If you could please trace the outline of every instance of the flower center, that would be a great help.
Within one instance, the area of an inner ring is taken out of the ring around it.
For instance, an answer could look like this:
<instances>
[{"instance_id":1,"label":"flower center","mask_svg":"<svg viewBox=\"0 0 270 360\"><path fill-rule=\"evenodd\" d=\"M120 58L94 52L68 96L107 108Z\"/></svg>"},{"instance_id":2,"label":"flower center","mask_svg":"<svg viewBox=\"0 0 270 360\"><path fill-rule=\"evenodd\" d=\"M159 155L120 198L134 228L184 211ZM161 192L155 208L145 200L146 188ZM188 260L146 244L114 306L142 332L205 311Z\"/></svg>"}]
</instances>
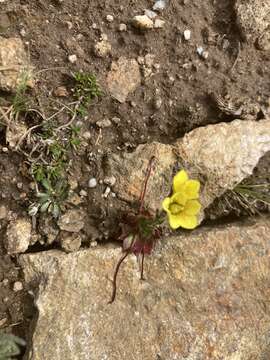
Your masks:
<instances>
[{"instance_id":1,"label":"flower center","mask_svg":"<svg viewBox=\"0 0 270 360\"><path fill-rule=\"evenodd\" d=\"M175 215L181 212L182 210L183 212L184 206L176 203L174 203L170 205L169 208L170 212L174 215Z\"/></svg>"}]
</instances>

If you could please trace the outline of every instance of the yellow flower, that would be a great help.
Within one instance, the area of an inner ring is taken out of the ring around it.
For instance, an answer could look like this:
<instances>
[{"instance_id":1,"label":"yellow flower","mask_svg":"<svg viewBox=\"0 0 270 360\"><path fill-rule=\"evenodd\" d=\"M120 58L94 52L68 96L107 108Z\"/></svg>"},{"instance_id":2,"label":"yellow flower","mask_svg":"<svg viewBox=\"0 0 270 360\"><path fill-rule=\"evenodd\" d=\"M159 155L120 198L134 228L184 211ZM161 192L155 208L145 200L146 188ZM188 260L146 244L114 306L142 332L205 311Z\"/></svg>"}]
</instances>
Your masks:
<instances>
[{"instance_id":1,"label":"yellow flower","mask_svg":"<svg viewBox=\"0 0 270 360\"><path fill-rule=\"evenodd\" d=\"M169 223L172 229L176 229L180 227L187 229L194 229L198 224L197 216L201 208L199 201L197 199L199 198L200 182L196 180L189 179L187 174L184 170L180 170L176 175L173 180L173 192L172 196L164 199L163 204L163 209L168 213Z\"/></svg>"}]
</instances>

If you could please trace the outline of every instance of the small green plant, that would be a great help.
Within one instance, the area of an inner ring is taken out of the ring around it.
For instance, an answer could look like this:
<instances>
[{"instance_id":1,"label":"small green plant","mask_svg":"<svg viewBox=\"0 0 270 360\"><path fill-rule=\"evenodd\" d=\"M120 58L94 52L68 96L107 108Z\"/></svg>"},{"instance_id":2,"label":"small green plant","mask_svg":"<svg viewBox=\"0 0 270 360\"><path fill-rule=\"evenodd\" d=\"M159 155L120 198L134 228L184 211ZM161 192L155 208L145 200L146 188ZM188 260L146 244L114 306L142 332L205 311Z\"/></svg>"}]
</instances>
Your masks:
<instances>
[{"instance_id":1,"label":"small green plant","mask_svg":"<svg viewBox=\"0 0 270 360\"><path fill-rule=\"evenodd\" d=\"M79 145L81 144L81 141L79 136L80 134L81 128L78 126L75 125L70 127L70 132L69 145L75 150L77 150Z\"/></svg>"},{"instance_id":2,"label":"small green plant","mask_svg":"<svg viewBox=\"0 0 270 360\"><path fill-rule=\"evenodd\" d=\"M37 138L43 145L42 151L44 155L43 161L33 162L31 166L31 172L36 184L37 189L41 188L41 191L37 190L36 196L39 199L30 205L28 211L31 216L35 216L39 212L43 213L47 212L51 214L56 218L59 216L64 207L64 203L68 196L69 191L69 187L66 181L68 168L69 168L70 152L78 149L80 142L80 127L75 125L71 125L65 128L65 131L60 133L55 125L51 123L45 123Z\"/></svg>"},{"instance_id":3,"label":"small green plant","mask_svg":"<svg viewBox=\"0 0 270 360\"><path fill-rule=\"evenodd\" d=\"M0 333L0 360L10 360L15 359L12 357L19 355L20 353L20 346L24 346L26 345L25 341L13 335L9 334Z\"/></svg>"},{"instance_id":4,"label":"small green plant","mask_svg":"<svg viewBox=\"0 0 270 360\"><path fill-rule=\"evenodd\" d=\"M29 99L27 97L26 92L28 87L29 77L29 73L26 71L22 73L19 83L17 87L15 95L12 101L12 111L14 115L22 113L27 111Z\"/></svg>"},{"instance_id":5,"label":"small green plant","mask_svg":"<svg viewBox=\"0 0 270 360\"><path fill-rule=\"evenodd\" d=\"M37 192L38 201L31 204L28 210L30 216L35 216L39 211L42 213L47 212L53 216L54 218L58 218L60 214L63 209L62 207L64 202L68 197L69 189L68 183L64 179L60 179L54 182L44 178L40 182L42 186L42 192Z\"/></svg>"},{"instance_id":6,"label":"small green plant","mask_svg":"<svg viewBox=\"0 0 270 360\"><path fill-rule=\"evenodd\" d=\"M76 72L73 76L75 81L74 94L75 98L79 101L80 101L80 105L77 110L83 117L86 114L87 108L91 102L93 100L100 97L102 94L102 92L98 83L97 82L95 75L88 73Z\"/></svg>"},{"instance_id":7,"label":"small green plant","mask_svg":"<svg viewBox=\"0 0 270 360\"><path fill-rule=\"evenodd\" d=\"M252 213L259 213L255 205L259 203L270 207L270 183L255 184L249 183L241 183L236 186L232 191L241 205Z\"/></svg>"}]
</instances>

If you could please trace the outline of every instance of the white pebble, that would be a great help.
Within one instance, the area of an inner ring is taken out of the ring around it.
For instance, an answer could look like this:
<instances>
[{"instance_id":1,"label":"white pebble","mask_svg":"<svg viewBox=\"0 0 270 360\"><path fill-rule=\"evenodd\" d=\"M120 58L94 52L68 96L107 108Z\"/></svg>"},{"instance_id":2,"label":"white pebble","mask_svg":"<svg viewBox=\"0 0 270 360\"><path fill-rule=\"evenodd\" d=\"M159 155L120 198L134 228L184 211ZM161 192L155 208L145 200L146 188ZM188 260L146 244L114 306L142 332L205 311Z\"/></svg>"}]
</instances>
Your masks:
<instances>
[{"instance_id":1,"label":"white pebble","mask_svg":"<svg viewBox=\"0 0 270 360\"><path fill-rule=\"evenodd\" d=\"M202 47L197 47L197 49L196 50L198 55L201 56L202 56L202 55L204 51Z\"/></svg>"},{"instance_id":2,"label":"white pebble","mask_svg":"<svg viewBox=\"0 0 270 360\"><path fill-rule=\"evenodd\" d=\"M152 9L155 11L160 11L164 10L164 9L166 5L166 1L164 0L159 0L154 3L156 4L154 4Z\"/></svg>"},{"instance_id":3,"label":"white pebble","mask_svg":"<svg viewBox=\"0 0 270 360\"><path fill-rule=\"evenodd\" d=\"M103 182L105 182L103 183L112 187L114 186L116 182L116 178L113 176L107 176L108 177L105 177Z\"/></svg>"},{"instance_id":4,"label":"white pebble","mask_svg":"<svg viewBox=\"0 0 270 360\"><path fill-rule=\"evenodd\" d=\"M208 58L209 54L209 52L207 51L203 51L202 55L201 55L203 59L207 60L206 59Z\"/></svg>"},{"instance_id":5,"label":"white pebble","mask_svg":"<svg viewBox=\"0 0 270 360\"><path fill-rule=\"evenodd\" d=\"M119 26L119 31L122 32L127 31L127 25L123 23L122 22Z\"/></svg>"},{"instance_id":6,"label":"white pebble","mask_svg":"<svg viewBox=\"0 0 270 360\"><path fill-rule=\"evenodd\" d=\"M87 197L87 192L86 191L82 189L79 194L80 194L81 197Z\"/></svg>"},{"instance_id":7,"label":"white pebble","mask_svg":"<svg viewBox=\"0 0 270 360\"><path fill-rule=\"evenodd\" d=\"M70 55L69 54L68 59L70 63L75 63L77 60L77 56L74 54Z\"/></svg>"},{"instance_id":8,"label":"white pebble","mask_svg":"<svg viewBox=\"0 0 270 360\"><path fill-rule=\"evenodd\" d=\"M91 178L88 183L89 188L95 188L97 186L97 182L96 178Z\"/></svg>"},{"instance_id":9,"label":"white pebble","mask_svg":"<svg viewBox=\"0 0 270 360\"><path fill-rule=\"evenodd\" d=\"M104 198L107 198L109 195L111 191L110 187L106 187L105 191L103 195Z\"/></svg>"},{"instance_id":10,"label":"white pebble","mask_svg":"<svg viewBox=\"0 0 270 360\"><path fill-rule=\"evenodd\" d=\"M108 22L113 22L114 21L114 17L112 15L108 15L107 14L106 19Z\"/></svg>"},{"instance_id":11,"label":"white pebble","mask_svg":"<svg viewBox=\"0 0 270 360\"><path fill-rule=\"evenodd\" d=\"M184 39L187 41L191 39L191 31L187 29L184 31Z\"/></svg>"},{"instance_id":12,"label":"white pebble","mask_svg":"<svg viewBox=\"0 0 270 360\"><path fill-rule=\"evenodd\" d=\"M23 286L22 282L18 281L16 281L13 286L13 288L14 292L18 292L22 290L23 290Z\"/></svg>"}]
</instances>

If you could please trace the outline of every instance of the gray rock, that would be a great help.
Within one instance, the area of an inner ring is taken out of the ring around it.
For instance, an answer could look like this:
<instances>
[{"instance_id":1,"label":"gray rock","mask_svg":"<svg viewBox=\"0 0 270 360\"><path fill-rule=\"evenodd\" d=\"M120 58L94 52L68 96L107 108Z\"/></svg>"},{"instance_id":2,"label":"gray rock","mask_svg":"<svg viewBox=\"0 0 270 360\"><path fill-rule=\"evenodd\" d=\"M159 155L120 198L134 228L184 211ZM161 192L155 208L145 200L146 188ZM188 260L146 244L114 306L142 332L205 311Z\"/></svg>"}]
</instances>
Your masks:
<instances>
[{"instance_id":1,"label":"gray rock","mask_svg":"<svg viewBox=\"0 0 270 360\"><path fill-rule=\"evenodd\" d=\"M83 229L85 223L84 220L86 215L82 210L78 209L73 209L66 211L60 218L57 223L61 230L77 233Z\"/></svg>"},{"instance_id":2,"label":"gray rock","mask_svg":"<svg viewBox=\"0 0 270 360\"><path fill-rule=\"evenodd\" d=\"M134 19L133 17L132 22L133 26L139 29L144 30L152 29L154 27L154 23L151 18L150 18L146 15L136 15L138 16L134 16Z\"/></svg>"},{"instance_id":3,"label":"gray rock","mask_svg":"<svg viewBox=\"0 0 270 360\"><path fill-rule=\"evenodd\" d=\"M125 102L128 95L134 91L139 86L141 82L141 78L139 66L136 60L132 59L128 59L121 57L117 62L113 62L111 68L110 72L108 73L107 80L108 88L111 95L121 103Z\"/></svg>"},{"instance_id":4,"label":"gray rock","mask_svg":"<svg viewBox=\"0 0 270 360\"><path fill-rule=\"evenodd\" d=\"M235 8L237 17L237 21L240 28L244 37L248 40L252 40L257 37L262 35L264 33L270 31L270 0L260 1L262 0L236 0L235 4Z\"/></svg>"},{"instance_id":5,"label":"gray rock","mask_svg":"<svg viewBox=\"0 0 270 360\"><path fill-rule=\"evenodd\" d=\"M53 218L53 217L48 214L42 214L39 219L39 230L40 234L46 237L46 243L47 245L51 245L56 239L59 233L59 229L57 227Z\"/></svg>"},{"instance_id":6,"label":"gray rock","mask_svg":"<svg viewBox=\"0 0 270 360\"><path fill-rule=\"evenodd\" d=\"M104 119L102 120L96 122L96 123L99 128L107 128L111 126L112 124L112 122L108 119Z\"/></svg>"},{"instance_id":7,"label":"gray rock","mask_svg":"<svg viewBox=\"0 0 270 360\"><path fill-rule=\"evenodd\" d=\"M61 247L64 251L68 253L77 251L79 250L81 246L82 240L80 235L76 233L61 232L60 237L60 241Z\"/></svg>"},{"instance_id":8,"label":"gray rock","mask_svg":"<svg viewBox=\"0 0 270 360\"><path fill-rule=\"evenodd\" d=\"M140 281L138 263L135 256L130 256L121 270L118 281L118 290L116 300L112 305L107 305L111 292L113 271L121 253L121 249L97 247L70 254L54 251L22 255L19 260L24 272L26 282L30 284L39 279L39 283L35 302L38 310L28 360L97 360L142 359L146 360L161 359L194 360L214 358L228 360L249 359L252 353L253 359L267 359L269 354L270 307L268 280L270 276L269 259L269 239L270 223L269 218L263 218L252 224L239 224L213 229L207 228L171 238L161 240L154 254L145 261L145 281Z\"/></svg>"},{"instance_id":9,"label":"gray rock","mask_svg":"<svg viewBox=\"0 0 270 360\"><path fill-rule=\"evenodd\" d=\"M103 58L107 56L111 53L112 49L110 42L107 40L101 40L95 44L95 52L96 56Z\"/></svg>"},{"instance_id":10,"label":"gray rock","mask_svg":"<svg viewBox=\"0 0 270 360\"><path fill-rule=\"evenodd\" d=\"M199 128L192 131L175 143L175 147L177 154L183 159L183 165L193 177L200 179L202 184L201 201L204 209L213 202L215 198L221 196L227 189L232 189L245 178L251 175L260 158L270 150L270 119L257 121L247 120L236 120L230 123L222 123Z\"/></svg>"},{"instance_id":11,"label":"gray rock","mask_svg":"<svg viewBox=\"0 0 270 360\"><path fill-rule=\"evenodd\" d=\"M20 38L11 38L7 39L0 36L0 89L7 91L16 91L18 85L23 82L26 82L27 85L31 87L34 85L33 72L33 67L30 63L22 41Z\"/></svg>"},{"instance_id":12,"label":"gray rock","mask_svg":"<svg viewBox=\"0 0 270 360\"><path fill-rule=\"evenodd\" d=\"M115 192L120 199L131 202L139 200L141 191L149 161L153 155L156 159L152 173L149 179L145 200L146 207L153 212L160 209L162 201L170 192L171 186L171 181L173 173L173 168L177 163L177 159L173 151L172 146L158 143L153 143L151 144L139 145L137 149L132 153L114 154L108 158L108 177L114 176L116 180L114 187Z\"/></svg>"},{"instance_id":13,"label":"gray rock","mask_svg":"<svg viewBox=\"0 0 270 360\"><path fill-rule=\"evenodd\" d=\"M25 252L28 248L30 244L31 240L31 234L32 228L31 221L27 218L20 218L18 219L13 221L8 224L6 236L4 239L4 245L6 249L8 254L16 254Z\"/></svg>"}]
</instances>

